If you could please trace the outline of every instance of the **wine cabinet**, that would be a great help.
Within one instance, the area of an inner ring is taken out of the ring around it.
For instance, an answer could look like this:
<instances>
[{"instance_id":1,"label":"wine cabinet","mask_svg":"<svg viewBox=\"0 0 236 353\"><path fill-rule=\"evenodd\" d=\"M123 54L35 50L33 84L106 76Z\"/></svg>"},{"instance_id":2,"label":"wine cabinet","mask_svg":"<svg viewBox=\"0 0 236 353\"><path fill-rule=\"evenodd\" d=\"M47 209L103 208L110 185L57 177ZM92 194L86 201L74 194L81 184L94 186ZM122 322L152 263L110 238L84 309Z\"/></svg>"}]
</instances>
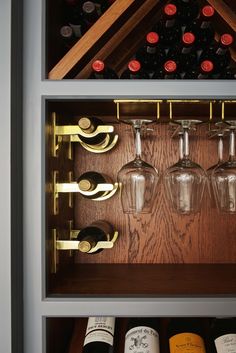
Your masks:
<instances>
[{"instance_id":1,"label":"wine cabinet","mask_svg":"<svg viewBox=\"0 0 236 353\"><path fill-rule=\"evenodd\" d=\"M161 7L166 1L118 1L105 13L110 15L93 26L83 39L84 47L72 47L75 55L71 68L65 73L56 70L56 77L51 75L61 60L71 59L71 51L67 51L57 36L62 20L62 0L24 0L23 46L17 49L23 54L22 86L14 94L22 93L22 99L12 101L17 123L13 124L12 135L16 161L12 176L12 182L17 181L12 202L18 209L17 216L23 223L23 237L18 237L14 231L20 229L14 226L11 242L17 250L20 261L12 254L16 271L24 277L24 282L19 275L13 278L14 285L22 287L24 306L18 304L20 300L10 282L10 240L8 227L3 227L7 246L2 247L3 270L8 270L3 282L8 291L3 293L2 305L4 309L2 317L3 337L0 344L3 352L8 352L2 342L10 336L5 334L11 324L10 295L12 290L12 308L19 321L12 320L12 325L19 327L13 338L12 353L19 352L19 346L24 340L24 353L66 353L81 350L86 321L89 316L115 316L120 323L119 346L116 351L123 351L123 333L128 316L153 316L165 319L178 316L199 316L207 321L208 317L223 316L236 316L235 283L235 216L216 213L206 192L200 214L188 216L176 215L170 208L162 181L156 197L154 210L152 214L139 217L123 214L118 190L107 200L97 201L84 197L81 192L61 192L60 188L68 184L74 187L79 177L89 170L106 174L115 186L118 170L134 157L133 133L130 127L120 122L125 117L154 119L142 142L144 159L156 167L161 173L178 159L178 141L172 134L169 121L183 118L204 120L195 131L191 132L190 147L191 157L205 169L217 162L217 140L208 136L209 125L222 120L222 101L224 101L224 119L235 120L235 109L236 89L234 80L227 81L209 80L169 80L157 81L87 80L91 63L98 55L120 74L128 60L143 42L145 35L143 28L149 29L160 15ZM93 255L77 250L58 250L56 242L73 241L73 235L100 218L109 222L118 236L113 246ZM100 118L110 130L113 144L109 150L97 154L82 145L77 134L62 136L60 129L64 126L74 126L78 129L78 119L83 116ZM209 3L215 7L217 14L215 21L218 35L226 31L235 34L235 6L231 0L224 1L202 0L201 4ZM4 108L3 140L10 139L9 125L12 113ZM16 205L15 198L22 189L18 177L20 164L23 170L23 200L19 197ZM228 137L224 137L224 159L228 157ZM10 158L3 143L4 165ZM4 199L2 213L4 225L6 221L6 204ZM4 184L4 194L10 184L9 173ZM22 125L18 117L23 104ZM18 137L22 134L23 148L22 152ZM9 93L8 82L4 87L4 94ZM117 100L122 101L117 113ZM22 35L22 31L17 31L17 38ZM71 79L78 75L81 80ZM56 133L54 126L60 126ZM16 81L13 73L12 84ZM19 56L13 55L16 62ZM17 61L15 68L20 69ZM3 106L8 103L8 96Z\"/></svg>"},{"instance_id":2,"label":"wine cabinet","mask_svg":"<svg viewBox=\"0 0 236 353\"><path fill-rule=\"evenodd\" d=\"M140 1L131 0L127 1L120 0L114 2L106 11L93 25L70 49L65 48L65 44L60 37L60 27L65 24L65 18L64 1L47 0L46 9L47 14L46 19L46 59L45 76L50 79L55 80L59 80L65 78L87 79L92 71L91 65L93 61L97 59L104 60L107 66L112 68L119 75L124 71L129 61L143 44L145 40L146 35L160 19L163 8L169 1L148 0ZM201 6L209 4L215 8L216 12L214 19L215 38L218 42L220 34L227 32L234 36L235 30L235 22L236 16L235 7L232 2L222 0L218 1L211 0L205 1L198 1ZM231 51L232 61L232 65L235 66L235 44Z\"/></svg>"},{"instance_id":3,"label":"wine cabinet","mask_svg":"<svg viewBox=\"0 0 236 353\"><path fill-rule=\"evenodd\" d=\"M162 173L178 159L178 139L173 138L173 122L181 117L187 119L199 118L203 121L192 134L190 146L190 156L206 170L217 161L217 140L208 136L209 132L217 122L234 119L236 101L204 100L108 100L46 100L45 159L46 173L45 177L46 187L45 243L47 276L46 296L94 296L98 295L113 296L120 296L198 295L235 295L235 263L236 259L235 236L236 219L234 215L219 214L212 204L206 189L200 214L180 215L173 212L167 199L162 180L155 199L154 209L151 214L130 215L123 213L118 190L111 198L99 202L85 198L79 193L61 193L58 202L59 211L54 214L52 184L52 174L57 170L59 182L77 181L81 174L91 170L108 175L116 182L119 169L133 157L133 145L132 128L120 122L123 118L152 118L153 122L143 141L143 154L147 162L155 166ZM119 141L112 149L104 153L94 153L85 149L79 142L71 143L68 138L61 140L56 157L52 152L54 138L52 118L56 119L56 126L75 126L81 116L97 116L108 126L113 126ZM60 241L70 241L70 230L83 228L100 218L110 222L119 235L112 247L97 254L88 254L75 250L59 251L52 238L52 230L57 229L60 234ZM225 137L224 156L227 160L228 141Z\"/></svg>"}]
</instances>

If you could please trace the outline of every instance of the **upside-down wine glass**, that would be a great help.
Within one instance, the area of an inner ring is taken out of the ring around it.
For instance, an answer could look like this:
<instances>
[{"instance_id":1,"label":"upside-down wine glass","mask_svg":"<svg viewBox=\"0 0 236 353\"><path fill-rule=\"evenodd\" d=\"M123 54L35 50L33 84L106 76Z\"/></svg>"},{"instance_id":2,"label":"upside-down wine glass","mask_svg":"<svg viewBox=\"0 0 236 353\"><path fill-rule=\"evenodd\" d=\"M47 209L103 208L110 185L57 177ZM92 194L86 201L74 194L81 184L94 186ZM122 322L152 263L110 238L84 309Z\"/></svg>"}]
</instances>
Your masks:
<instances>
[{"instance_id":1,"label":"upside-down wine glass","mask_svg":"<svg viewBox=\"0 0 236 353\"><path fill-rule=\"evenodd\" d=\"M118 180L121 192L121 201L124 214L125 213L139 214L140 213L151 213L156 195L157 187L159 179L159 174L156 168L141 159L141 132L144 128L146 124L153 122L152 120L144 119L128 119L122 121L132 125L135 133L135 142L136 154L135 159L122 167L118 173Z\"/></svg>"},{"instance_id":2,"label":"upside-down wine glass","mask_svg":"<svg viewBox=\"0 0 236 353\"><path fill-rule=\"evenodd\" d=\"M211 130L211 133L218 137L217 149L218 155L218 159L217 163L207 169L206 171L208 179L208 186L211 203L211 206L214 207L218 207L218 204L216 198L215 192L213 186L212 175L214 170L223 163L223 141L224 131L222 130L216 129L218 130Z\"/></svg>"},{"instance_id":3,"label":"upside-down wine glass","mask_svg":"<svg viewBox=\"0 0 236 353\"><path fill-rule=\"evenodd\" d=\"M174 211L180 214L190 214L199 212L201 205L207 177L205 172L201 166L194 162L189 157L189 130L193 128L196 124L202 122L198 120L180 120L176 122L182 126L179 135L179 143L180 153L178 162L166 170L164 174L164 182L168 198Z\"/></svg>"},{"instance_id":4,"label":"upside-down wine glass","mask_svg":"<svg viewBox=\"0 0 236 353\"><path fill-rule=\"evenodd\" d=\"M229 160L215 168L212 173L212 181L215 194L216 198L217 206L219 211L224 212L231 214L236 214L236 170L235 147L235 139L236 121L228 121L230 131L229 136L230 139L229 144Z\"/></svg>"}]
</instances>

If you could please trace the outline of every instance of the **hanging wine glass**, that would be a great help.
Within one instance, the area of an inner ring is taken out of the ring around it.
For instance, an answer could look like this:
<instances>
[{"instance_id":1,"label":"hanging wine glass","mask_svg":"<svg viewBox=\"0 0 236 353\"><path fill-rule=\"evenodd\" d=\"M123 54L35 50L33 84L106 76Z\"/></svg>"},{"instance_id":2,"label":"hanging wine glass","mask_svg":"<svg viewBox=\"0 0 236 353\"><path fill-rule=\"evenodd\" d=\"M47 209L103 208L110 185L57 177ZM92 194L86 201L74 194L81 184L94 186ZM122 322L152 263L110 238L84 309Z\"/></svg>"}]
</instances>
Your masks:
<instances>
[{"instance_id":1,"label":"hanging wine glass","mask_svg":"<svg viewBox=\"0 0 236 353\"><path fill-rule=\"evenodd\" d=\"M177 123L181 125L179 136L179 145L180 153L178 162L166 170L164 174L164 182L168 198L174 211L181 214L187 214L196 213L200 211L201 204L207 178L205 171L203 170L201 166L189 159L189 130L201 121L195 120L178 120Z\"/></svg>"},{"instance_id":2,"label":"hanging wine glass","mask_svg":"<svg viewBox=\"0 0 236 353\"><path fill-rule=\"evenodd\" d=\"M142 119L139 120L135 119L123 120L123 122L132 124L135 134L135 140L136 154L135 159L122 167L118 173L118 180L121 192L121 201L124 214L125 213L131 213L135 214L144 213L151 213L156 195L156 191L159 179L159 174L156 168L141 159L141 132L144 128L146 124L153 122L152 120Z\"/></svg>"},{"instance_id":3,"label":"hanging wine glass","mask_svg":"<svg viewBox=\"0 0 236 353\"><path fill-rule=\"evenodd\" d=\"M215 169L223 163L223 137L226 130L222 128L222 123L218 124L217 122L217 128L218 126L220 127L209 131L211 132L209 134L211 138L215 136L217 136L218 140L217 147L218 160L217 163L208 168L206 171L208 179L208 187L212 208L217 207L217 204L215 192L213 187L212 174L214 170Z\"/></svg>"},{"instance_id":4,"label":"hanging wine glass","mask_svg":"<svg viewBox=\"0 0 236 353\"><path fill-rule=\"evenodd\" d=\"M235 139L236 121L229 121L228 123L230 126L230 130L229 137L230 135L229 148L229 157L228 161L224 163L219 165L218 167L213 170L211 179L212 179L213 186L215 194L217 206L219 211L234 214L236 213L236 170L235 147Z\"/></svg>"}]
</instances>

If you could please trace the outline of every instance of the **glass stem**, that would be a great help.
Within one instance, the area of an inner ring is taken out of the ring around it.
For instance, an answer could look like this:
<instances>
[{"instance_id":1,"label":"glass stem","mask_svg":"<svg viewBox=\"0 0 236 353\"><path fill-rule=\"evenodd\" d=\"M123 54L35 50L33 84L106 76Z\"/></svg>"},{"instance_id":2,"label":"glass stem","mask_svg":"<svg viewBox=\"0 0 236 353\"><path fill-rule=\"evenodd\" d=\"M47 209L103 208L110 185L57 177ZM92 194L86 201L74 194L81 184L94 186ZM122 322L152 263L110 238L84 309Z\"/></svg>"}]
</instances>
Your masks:
<instances>
[{"instance_id":1,"label":"glass stem","mask_svg":"<svg viewBox=\"0 0 236 353\"><path fill-rule=\"evenodd\" d=\"M218 147L218 156L219 162L222 162L223 160L223 137L221 136L219 136Z\"/></svg>"},{"instance_id":2,"label":"glass stem","mask_svg":"<svg viewBox=\"0 0 236 353\"><path fill-rule=\"evenodd\" d=\"M141 159L141 133L140 128L135 128L135 142L136 154L136 158Z\"/></svg>"},{"instance_id":3,"label":"glass stem","mask_svg":"<svg viewBox=\"0 0 236 353\"><path fill-rule=\"evenodd\" d=\"M182 131L179 135L179 156L180 160L182 160L184 156L184 143L183 138L183 134Z\"/></svg>"},{"instance_id":4,"label":"glass stem","mask_svg":"<svg viewBox=\"0 0 236 353\"><path fill-rule=\"evenodd\" d=\"M229 156L230 160L234 160L235 156L235 133L233 130L230 132L230 136L229 151Z\"/></svg>"},{"instance_id":5,"label":"glass stem","mask_svg":"<svg viewBox=\"0 0 236 353\"><path fill-rule=\"evenodd\" d=\"M187 129L184 129L184 139L183 143L184 145L183 149L184 157L185 158L187 159L189 156L189 134Z\"/></svg>"}]
</instances>

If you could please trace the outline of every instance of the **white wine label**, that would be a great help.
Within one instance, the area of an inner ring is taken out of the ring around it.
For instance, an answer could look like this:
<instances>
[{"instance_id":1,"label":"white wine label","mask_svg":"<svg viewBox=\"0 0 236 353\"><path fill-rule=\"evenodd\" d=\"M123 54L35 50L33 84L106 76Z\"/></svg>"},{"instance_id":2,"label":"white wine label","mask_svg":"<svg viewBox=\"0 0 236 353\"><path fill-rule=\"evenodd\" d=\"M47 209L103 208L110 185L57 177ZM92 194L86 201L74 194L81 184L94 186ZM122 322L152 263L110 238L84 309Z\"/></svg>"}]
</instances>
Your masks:
<instances>
[{"instance_id":1,"label":"white wine label","mask_svg":"<svg viewBox=\"0 0 236 353\"><path fill-rule=\"evenodd\" d=\"M89 317L86 331L86 335L85 339L84 344L85 345L89 343L97 341L102 342L109 343L107 344L113 345L113 339L115 327L115 318L113 317Z\"/></svg>"},{"instance_id":2,"label":"white wine label","mask_svg":"<svg viewBox=\"0 0 236 353\"><path fill-rule=\"evenodd\" d=\"M215 344L217 353L236 353L236 334L228 334L221 336L216 339L215 340Z\"/></svg>"},{"instance_id":3,"label":"white wine label","mask_svg":"<svg viewBox=\"0 0 236 353\"><path fill-rule=\"evenodd\" d=\"M159 338L158 332L149 327L143 326L139 326L131 329L126 333L125 340L125 348L124 353L160 353Z\"/></svg>"},{"instance_id":4,"label":"white wine label","mask_svg":"<svg viewBox=\"0 0 236 353\"><path fill-rule=\"evenodd\" d=\"M113 337L110 333L100 330L95 330L97 331L90 332L85 338L84 342L84 346L89 343L94 342L103 342L108 344L112 346L113 346Z\"/></svg>"}]
</instances>

